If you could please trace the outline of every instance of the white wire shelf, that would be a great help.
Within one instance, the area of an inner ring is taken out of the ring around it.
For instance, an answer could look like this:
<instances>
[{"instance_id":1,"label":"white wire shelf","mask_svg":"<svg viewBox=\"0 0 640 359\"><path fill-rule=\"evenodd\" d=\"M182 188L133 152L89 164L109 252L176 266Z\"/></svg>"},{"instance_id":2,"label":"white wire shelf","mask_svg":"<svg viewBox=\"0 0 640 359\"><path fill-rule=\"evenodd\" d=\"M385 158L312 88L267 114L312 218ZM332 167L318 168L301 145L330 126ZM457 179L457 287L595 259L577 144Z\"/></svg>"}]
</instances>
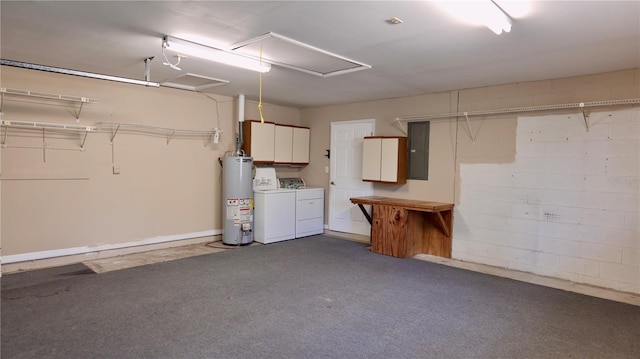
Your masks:
<instances>
[{"instance_id":1,"label":"white wire shelf","mask_svg":"<svg viewBox=\"0 0 640 359\"><path fill-rule=\"evenodd\" d=\"M111 141L113 141L120 130L125 130L155 134L161 134L167 136L167 146L174 136L207 136L207 139L220 133L219 129L200 130L196 129L183 129L163 127L144 124L134 123L101 122L100 122L95 124L99 131L107 131L112 133Z\"/></svg>"},{"instance_id":2,"label":"white wire shelf","mask_svg":"<svg viewBox=\"0 0 640 359\"><path fill-rule=\"evenodd\" d=\"M84 132L84 135L80 144L80 149L84 151L84 147L88 133L97 131L97 127L92 126L65 124L28 121L20 121L0 120L0 126L4 127L4 132L0 144L3 148L7 146L7 137L9 132L9 128L12 127L30 129L42 130L43 144L43 155L46 148L45 135L45 130L58 130L71 131Z\"/></svg>"},{"instance_id":3,"label":"white wire shelf","mask_svg":"<svg viewBox=\"0 0 640 359\"><path fill-rule=\"evenodd\" d=\"M498 115L520 113L529 113L541 111L572 110L578 110L582 112L586 131L589 131L589 121L590 109L600 107L629 106L637 106L640 102L640 98L598 101L574 103L551 105L546 105L510 108L480 111L470 111L446 113L427 115L423 115L396 117L395 121L400 127L405 135L409 134L403 125L403 122L411 122L463 117L466 121L468 134L473 143L475 143L478 131L474 134L471 128L469 117L477 116Z\"/></svg>"},{"instance_id":4,"label":"white wire shelf","mask_svg":"<svg viewBox=\"0 0 640 359\"><path fill-rule=\"evenodd\" d=\"M470 111L446 113L427 115L421 115L398 117L397 121L416 121L434 119L458 117L464 117L479 116L503 114L520 113L555 110L574 109L586 110L588 108L608 106L635 105L640 104L640 98L633 98L631 99L611 100L575 103L552 105L546 105L523 107L508 108L482 111Z\"/></svg>"},{"instance_id":5,"label":"white wire shelf","mask_svg":"<svg viewBox=\"0 0 640 359\"><path fill-rule=\"evenodd\" d=\"M70 95L58 94L54 94L34 91L17 89L4 88L0 88L0 93L3 95L12 95L30 97L53 100L62 101L76 102L89 103L97 103L100 101L93 98Z\"/></svg>"},{"instance_id":6,"label":"white wire shelf","mask_svg":"<svg viewBox=\"0 0 640 359\"><path fill-rule=\"evenodd\" d=\"M55 94L36 91L18 89L4 88L0 88L0 113L3 112L5 96L17 96L33 98L43 100L62 101L77 104L79 104L79 107L74 115L75 119L79 121L81 112L84 104L94 104L100 101L94 98L71 95L59 94Z\"/></svg>"},{"instance_id":7,"label":"white wire shelf","mask_svg":"<svg viewBox=\"0 0 640 359\"><path fill-rule=\"evenodd\" d=\"M97 127L93 126L80 125L66 124L52 123L40 122L26 121L22 121L0 120L0 125L10 127L30 128L37 129L50 129L67 130L71 130L91 132L97 131Z\"/></svg>"}]
</instances>

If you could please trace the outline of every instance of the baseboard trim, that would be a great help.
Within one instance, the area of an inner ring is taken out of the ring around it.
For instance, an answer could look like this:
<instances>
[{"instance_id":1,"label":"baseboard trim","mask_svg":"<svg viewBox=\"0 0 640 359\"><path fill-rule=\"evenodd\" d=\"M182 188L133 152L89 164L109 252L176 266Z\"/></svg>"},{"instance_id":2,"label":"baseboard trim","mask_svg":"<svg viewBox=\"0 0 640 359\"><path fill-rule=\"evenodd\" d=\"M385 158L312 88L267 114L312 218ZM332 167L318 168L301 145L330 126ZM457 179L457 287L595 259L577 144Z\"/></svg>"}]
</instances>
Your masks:
<instances>
[{"instance_id":1,"label":"baseboard trim","mask_svg":"<svg viewBox=\"0 0 640 359\"><path fill-rule=\"evenodd\" d=\"M96 246L88 246L42 251L26 253L4 256L0 257L0 263L7 264L48 259L69 256L86 254L91 253L150 245L203 237L208 237L222 234L222 230L209 230L205 231L153 237L144 239L138 241L100 245Z\"/></svg>"}]
</instances>

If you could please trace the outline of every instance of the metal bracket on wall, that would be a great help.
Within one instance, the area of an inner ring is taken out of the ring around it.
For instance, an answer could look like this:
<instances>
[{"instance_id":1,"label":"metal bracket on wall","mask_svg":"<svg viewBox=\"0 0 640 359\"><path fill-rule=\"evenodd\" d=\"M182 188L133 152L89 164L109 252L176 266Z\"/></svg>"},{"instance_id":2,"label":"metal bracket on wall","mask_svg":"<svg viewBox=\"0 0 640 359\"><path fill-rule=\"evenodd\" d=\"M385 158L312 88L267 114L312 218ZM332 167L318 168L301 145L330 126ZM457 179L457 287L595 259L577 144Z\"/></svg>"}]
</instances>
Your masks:
<instances>
[{"instance_id":1,"label":"metal bracket on wall","mask_svg":"<svg viewBox=\"0 0 640 359\"><path fill-rule=\"evenodd\" d=\"M402 132L405 136L408 136L408 131L405 127L405 126L401 121L399 117L397 117L396 116L395 121Z\"/></svg>"},{"instance_id":2,"label":"metal bracket on wall","mask_svg":"<svg viewBox=\"0 0 640 359\"><path fill-rule=\"evenodd\" d=\"M120 129L120 124L117 124L117 126L115 130L112 134L110 141L111 144L113 144L114 139L117 134L119 129Z\"/></svg>"},{"instance_id":3,"label":"metal bracket on wall","mask_svg":"<svg viewBox=\"0 0 640 359\"><path fill-rule=\"evenodd\" d=\"M0 145L4 148L6 148L6 140L8 132L9 126L4 123L4 121L2 121L2 127L4 127L4 133L1 144Z\"/></svg>"},{"instance_id":4,"label":"metal bracket on wall","mask_svg":"<svg viewBox=\"0 0 640 359\"><path fill-rule=\"evenodd\" d=\"M84 135L83 139L80 146L81 150L83 151L85 150L84 145L85 145L88 134L91 131L87 130Z\"/></svg>"},{"instance_id":5,"label":"metal bracket on wall","mask_svg":"<svg viewBox=\"0 0 640 359\"><path fill-rule=\"evenodd\" d=\"M584 103L580 103L580 108L582 108L582 113L586 129L587 133L589 130L589 124L588 120L590 113L590 111L586 110L584 110Z\"/></svg>"},{"instance_id":6,"label":"metal bracket on wall","mask_svg":"<svg viewBox=\"0 0 640 359\"><path fill-rule=\"evenodd\" d=\"M475 135L473 133L471 128L469 119L468 114L468 112L464 112L464 115L466 119L467 129L468 127L468 132L469 136L472 141L473 144L475 144L478 131L477 131Z\"/></svg>"},{"instance_id":7,"label":"metal bracket on wall","mask_svg":"<svg viewBox=\"0 0 640 359\"><path fill-rule=\"evenodd\" d=\"M46 149L47 145L45 137L45 128L42 128L42 143L43 159L43 163L46 163Z\"/></svg>"},{"instance_id":8,"label":"metal bracket on wall","mask_svg":"<svg viewBox=\"0 0 640 359\"><path fill-rule=\"evenodd\" d=\"M175 128L169 136L168 134L167 141L167 145L169 145L169 143L173 136L174 136L176 132Z\"/></svg>"}]
</instances>

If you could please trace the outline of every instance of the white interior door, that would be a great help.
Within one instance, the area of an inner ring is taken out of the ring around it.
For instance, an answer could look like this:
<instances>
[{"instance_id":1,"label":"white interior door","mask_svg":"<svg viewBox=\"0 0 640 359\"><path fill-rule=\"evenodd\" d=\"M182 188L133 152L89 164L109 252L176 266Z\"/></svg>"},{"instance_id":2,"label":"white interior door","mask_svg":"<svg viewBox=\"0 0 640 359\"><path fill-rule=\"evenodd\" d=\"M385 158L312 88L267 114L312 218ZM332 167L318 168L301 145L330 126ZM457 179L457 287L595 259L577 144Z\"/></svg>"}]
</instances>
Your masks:
<instances>
[{"instance_id":1,"label":"white interior door","mask_svg":"<svg viewBox=\"0 0 640 359\"><path fill-rule=\"evenodd\" d=\"M329 230L366 235L370 235L370 225L360 210L358 206L350 202L351 197L371 196L373 192L373 184L362 181L363 137L373 135L375 119L354 121L331 122L330 176L329 205Z\"/></svg>"}]
</instances>

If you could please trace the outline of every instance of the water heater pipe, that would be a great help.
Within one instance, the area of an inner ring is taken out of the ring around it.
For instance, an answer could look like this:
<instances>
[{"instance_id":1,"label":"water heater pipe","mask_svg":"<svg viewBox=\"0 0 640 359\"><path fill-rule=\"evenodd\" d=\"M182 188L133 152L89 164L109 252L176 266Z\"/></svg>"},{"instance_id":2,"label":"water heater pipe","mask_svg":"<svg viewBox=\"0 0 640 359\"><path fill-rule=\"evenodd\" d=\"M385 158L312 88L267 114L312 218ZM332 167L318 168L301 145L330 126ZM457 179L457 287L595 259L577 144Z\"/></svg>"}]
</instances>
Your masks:
<instances>
[{"instance_id":1,"label":"water heater pipe","mask_svg":"<svg viewBox=\"0 0 640 359\"><path fill-rule=\"evenodd\" d=\"M244 94L239 94L238 99L238 136L236 144L236 156L241 156L242 154L241 149L243 145L244 140L243 135L243 128L242 124L244 121L245 98Z\"/></svg>"}]
</instances>

